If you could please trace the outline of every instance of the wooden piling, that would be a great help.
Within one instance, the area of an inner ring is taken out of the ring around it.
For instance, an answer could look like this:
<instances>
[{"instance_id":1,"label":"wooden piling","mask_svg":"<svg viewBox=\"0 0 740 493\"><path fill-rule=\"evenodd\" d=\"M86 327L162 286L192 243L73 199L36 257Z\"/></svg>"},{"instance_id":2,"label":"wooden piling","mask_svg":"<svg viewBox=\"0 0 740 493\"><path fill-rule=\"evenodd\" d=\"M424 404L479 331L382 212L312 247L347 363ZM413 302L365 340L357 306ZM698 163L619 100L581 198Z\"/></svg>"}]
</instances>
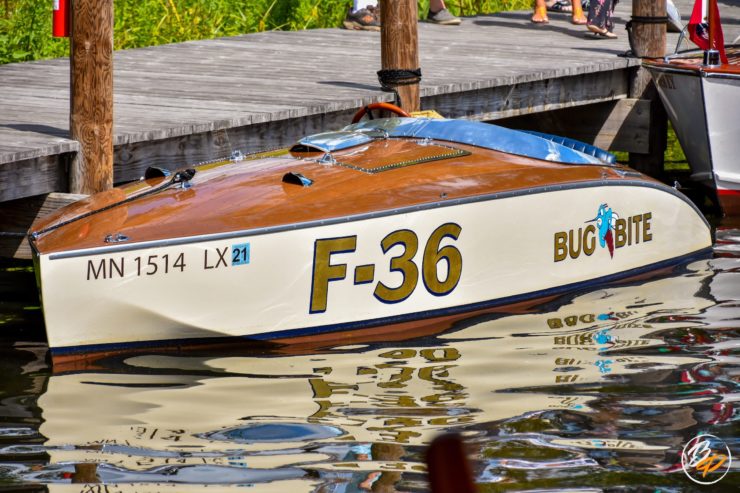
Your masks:
<instances>
[{"instance_id":1,"label":"wooden piling","mask_svg":"<svg viewBox=\"0 0 740 493\"><path fill-rule=\"evenodd\" d=\"M384 73L389 75L384 85L396 91L400 100L400 106L407 112L418 111L420 107L419 82L420 77L410 74L419 69L418 38L418 6L416 0L381 0L381 63L382 67L381 80Z\"/></svg>"},{"instance_id":2,"label":"wooden piling","mask_svg":"<svg viewBox=\"0 0 740 493\"><path fill-rule=\"evenodd\" d=\"M447 433L434 438L427 451L426 460L431 493L473 493L477 491L473 480L474 476L471 465L467 458L465 444L461 436L456 433Z\"/></svg>"},{"instance_id":3,"label":"wooden piling","mask_svg":"<svg viewBox=\"0 0 740 493\"><path fill-rule=\"evenodd\" d=\"M90 194L110 188L113 184L113 0L72 0L71 10L70 67L70 137L79 142L81 150L72 160L69 175L69 192Z\"/></svg>"},{"instance_id":4,"label":"wooden piling","mask_svg":"<svg viewBox=\"0 0 740 493\"><path fill-rule=\"evenodd\" d=\"M630 83L629 97L650 101L650 117L649 152L645 154L631 153L629 157L629 165L651 176L659 178L664 175L664 155L667 144L667 115L648 71L640 66L636 71ZM666 0L633 0L632 9L632 45L636 55L640 57L663 57L666 53L666 35L667 25L666 21L660 22L660 18L666 18Z\"/></svg>"}]
</instances>

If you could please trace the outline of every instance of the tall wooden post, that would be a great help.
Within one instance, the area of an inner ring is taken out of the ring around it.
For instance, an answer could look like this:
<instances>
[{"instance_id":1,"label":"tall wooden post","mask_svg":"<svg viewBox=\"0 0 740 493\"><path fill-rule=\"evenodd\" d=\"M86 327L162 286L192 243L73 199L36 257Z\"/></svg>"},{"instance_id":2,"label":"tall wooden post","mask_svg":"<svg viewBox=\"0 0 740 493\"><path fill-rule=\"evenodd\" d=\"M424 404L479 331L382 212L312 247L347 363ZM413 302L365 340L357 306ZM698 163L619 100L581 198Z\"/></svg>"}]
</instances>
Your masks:
<instances>
[{"instance_id":1,"label":"tall wooden post","mask_svg":"<svg viewBox=\"0 0 740 493\"><path fill-rule=\"evenodd\" d=\"M655 87L647 70L641 67L636 72L630 84L630 97L650 101L650 119L649 154L639 154L631 153L629 160L631 166L653 177L660 177L664 171L664 156L667 143L667 115ZM666 18L666 0L633 0L632 7L632 43L637 56L646 57L663 57L666 53L666 22L660 22L660 18Z\"/></svg>"},{"instance_id":2,"label":"tall wooden post","mask_svg":"<svg viewBox=\"0 0 740 493\"><path fill-rule=\"evenodd\" d=\"M407 112L420 110L419 81L420 77L410 73L419 69L418 40L418 6L416 0L381 0L381 56L382 72L396 75L388 78L384 85L397 91L400 101L400 106Z\"/></svg>"},{"instance_id":3,"label":"tall wooden post","mask_svg":"<svg viewBox=\"0 0 740 493\"><path fill-rule=\"evenodd\" d=\"M80 142L80 150L70 166L69 180L70 192L90 194L110 188L113 182L113 0L72 0L71 10L70 67L70 137Z\"/></svg>"}]
</instances>

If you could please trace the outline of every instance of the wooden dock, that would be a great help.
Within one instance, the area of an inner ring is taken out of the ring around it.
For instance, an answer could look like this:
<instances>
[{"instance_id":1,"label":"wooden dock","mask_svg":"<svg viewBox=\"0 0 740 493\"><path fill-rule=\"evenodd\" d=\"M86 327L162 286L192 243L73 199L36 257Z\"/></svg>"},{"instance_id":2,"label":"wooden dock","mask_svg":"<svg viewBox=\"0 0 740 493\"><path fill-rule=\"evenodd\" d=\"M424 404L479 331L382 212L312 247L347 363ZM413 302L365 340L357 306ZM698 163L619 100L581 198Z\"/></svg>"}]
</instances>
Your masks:
<instances>
[{"instance_id":1,"label":"wooden dock","mask_svg":"<svg viewBox=\"0 0 740 493\"><path fill-rule=\"evenodd\" d=\"M230 155L234 151L248 152L291 144L303 135L343 127L361 106L374 101L393 101L393 93L381 92L376 73L381 68L379 32L346 31L338 28L288 32L271 32L115 52L114 61L114 182L137 180L150 165L174 168ZM422 74L420 89L422 109L434 109L446 117L493 120L575 107L584 109L570 116L571 136L621 151L646 152L645 133L650 120L635 118L633 127L621 126L628 114L638 115L642 110L638 101L629 98L629 80L641 60L622 56L629 48L625 26L631 15L631 1L624 0L616 8L618 40L586 38L584 27L571 25L567 14L550 13L550 25L533 25L529 20L531 12L511 12L465 18L460 27L419 23L419 45ZM24 224L10 224L7 202L36 196L40 208L49 193L68 191L68 162L80 145L69 137L69 62L67 58L0 66L0 204L0 230L23 231ZM740 7L735 0L720 0L726 39L729 43L740 34ZM687 23L693 0L675 1ZM668 33L668 51L673 51L678 35Z\"/></svg>"}]
</instances>

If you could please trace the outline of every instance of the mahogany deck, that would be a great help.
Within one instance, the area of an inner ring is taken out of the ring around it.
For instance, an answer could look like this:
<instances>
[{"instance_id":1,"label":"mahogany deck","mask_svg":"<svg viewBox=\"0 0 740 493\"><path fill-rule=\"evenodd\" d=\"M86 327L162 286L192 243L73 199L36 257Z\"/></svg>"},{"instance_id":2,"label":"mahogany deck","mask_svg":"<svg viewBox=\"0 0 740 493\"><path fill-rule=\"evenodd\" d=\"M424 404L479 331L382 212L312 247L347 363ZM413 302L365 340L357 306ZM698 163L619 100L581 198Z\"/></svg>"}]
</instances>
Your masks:
<instances>
[{"instance_id":1,"label":"mahogany deck","mask_svg":"<svg viewBox=\"0 0 740 493\"><path fill-rule=\"evenodd\" d=\"M611 168L591 165L566 165L455 143L420 144L413 139L382 139L354 148L332 152L337 164L329 166L318 163L321 152L295 153L233 163L229 161L207 165L198 169L188 189L173 186L156 191L171 179L162 178L139 182L95 195L37 221L31 230L38 232L49 228L48 232L39 235L35 245L42 254L81 249L107 247L104 238L113 231L131 238L131 244L323 221L345 216L358 216L437 203L453 203L468 198L548 186L601 181L628 181L635 178ZM391 154L398 161L410 160L418 163L375 173L371 165ZM283 182L283 176L288 172L300 173L314 182L308 187ZM122 201L131 196L145 194L137 200L105 210L109 206ZM83 217L57 229L51 229L76 217ZM85 217L85 213L100 209L104 211ZM454 155L450 150L463 151Z\"/></svg>"}]
</instances>

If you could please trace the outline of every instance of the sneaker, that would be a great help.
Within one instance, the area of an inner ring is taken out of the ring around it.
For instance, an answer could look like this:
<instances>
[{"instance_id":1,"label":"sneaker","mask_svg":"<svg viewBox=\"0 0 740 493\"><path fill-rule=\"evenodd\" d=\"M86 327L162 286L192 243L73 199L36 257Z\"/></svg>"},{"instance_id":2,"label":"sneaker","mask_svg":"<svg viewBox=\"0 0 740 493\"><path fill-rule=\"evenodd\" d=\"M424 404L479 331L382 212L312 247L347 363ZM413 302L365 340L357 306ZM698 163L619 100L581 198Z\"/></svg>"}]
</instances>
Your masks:
<instances>
[{"instance_id":1,"label":"sneaker","mask_svg":"<svg viewBox=\"0 0 740 493\"><path fill-rule=\"evenodd\" d=\"M381 26L378 14L378 9L372 8L361 9L354 12L350 11L343 22L344 29L357 30L379 31Z\"/></svg>"},{"instance_id":2,"label":"sneaker","mask_svg":"<svg viewBox=\"0 0 740 493\"><path fill-rule=\"evenodd\" d=\"M442 25L458 25L461 23L461 19L453 15L445 8L438 12L434 13L430 10L428 13L426 20L429 22Z\"/></svg>"}]
</instances>

